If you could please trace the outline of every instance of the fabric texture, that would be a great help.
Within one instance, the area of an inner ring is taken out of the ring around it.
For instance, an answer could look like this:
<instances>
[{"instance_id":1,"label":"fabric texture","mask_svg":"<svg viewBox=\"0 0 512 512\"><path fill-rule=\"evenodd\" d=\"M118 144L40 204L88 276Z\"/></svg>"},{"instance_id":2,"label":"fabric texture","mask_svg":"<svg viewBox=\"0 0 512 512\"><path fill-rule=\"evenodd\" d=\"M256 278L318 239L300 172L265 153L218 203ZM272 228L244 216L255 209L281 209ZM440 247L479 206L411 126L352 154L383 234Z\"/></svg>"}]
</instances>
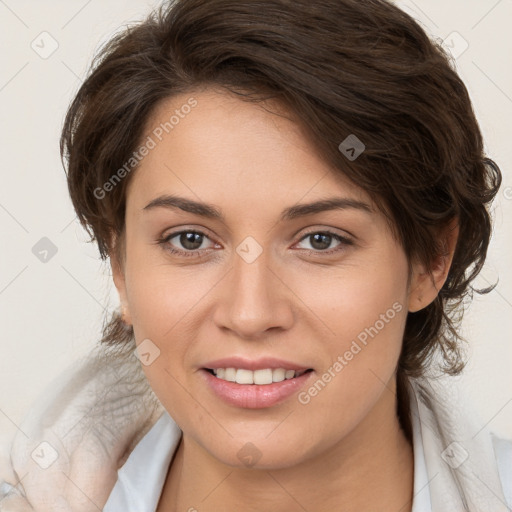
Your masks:
<instances>
[{"instance_id":1,"label":"fabric texture","mask_svg":"<svg viewBox=\"0 0 512 512\"><path fill-rule=\"evenodd\" d=\"M146 501L159 494L172 454L178 443L181 431L174 421L162 420L162 414L167 414L148 384L133 344L114 348L97 347L70 367L49 385L28 413L0 465L0 512L97 512L105 507L105 512L115 512L108 504L125 497L128 502L122 512L150 510ZM493 437L459 395L457 387L448 385L445 379L411 379L411 415L417 431L415 453L424 455L423 475L415 470L415 494L419 497L426 488L431 509L415 508L414 512L505 512L511 510L512 441ZM136 454L145 447L148 442L148 449L158 449L162 454L158 463L146 468L137 476ZM128 475L142 484L130 494L130 481L123 480ZM139 499L140 508L129 508ZM423 504L428 503L424 494L421 498Z\"/></svg>"},{"instance_id":2,"label":"fabric texture","mask_svg":"<svg viewBox=\"0 0 512 512\"><path fill-rule=\"evenodd\" d=\"M11 446L9 460L0 462L0 473L6 482L14 487L5 495L8 486L0 484L0 512L32 511L41 512L84 512L101 510L117 479L117 472L132 451L161 415L164 410L148 384L139 361L134 354L134 345L117 348L95 347L88 356L79 360L50 384L37 400L17 432Z\"/></svg>"}]
</instances>

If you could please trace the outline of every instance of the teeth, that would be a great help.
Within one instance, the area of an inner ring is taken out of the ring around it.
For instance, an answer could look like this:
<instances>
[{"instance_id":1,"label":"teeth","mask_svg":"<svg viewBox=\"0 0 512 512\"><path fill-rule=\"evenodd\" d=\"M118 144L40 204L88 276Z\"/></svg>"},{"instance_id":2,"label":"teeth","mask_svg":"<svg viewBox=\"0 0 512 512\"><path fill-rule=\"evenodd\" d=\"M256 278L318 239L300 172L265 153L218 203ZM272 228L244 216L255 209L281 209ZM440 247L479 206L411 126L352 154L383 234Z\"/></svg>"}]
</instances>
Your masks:
<instances>
[{"instance_id":1,"label":"teeth","mask_svg":"<svg viewBox=\"0 0 512 512\"><path fill-rule=\"evenodd\" d=\"M261 369L253 372L253 378L254 384L263 385L267 384L271 384L273 381L273 373L271 369Z\"/></svg>"},{"instance_id":2,"label":"teeth","mask_svg":"<svg viewBox=\"0 0 512 512\"><path fill-rule=\"evenodd\" d=\"M238 384L253 384L254 382L254 372L253 372L249 370L241 369L237 369L236 372L236 379L235 379Z\"/></svg>"},{"instance_id":3,"label":"teeth","mask_svg":"<svg viewBox=\"0 0 512 512\"><path fill-rule=\"evenodd\" d=\"M302 375L306 370L299 371L291 370L286 370L282 368L270 369L261 369L253 371L245 369L227 368L219 368L213 369L213 373L220 379L241 384L248 384L265 385L290 379Z\"/></svg>"},{"instance_id":4,"label":"teeth","mask_svg":"<svg viewBox=\"0 0 512 512\"><path fill-rule=\"evenodd\" d=\"M236 381L236 377L237 371L235 368L226 368L224 374L224 379L228 381L234 382Z\"/></svg>"},{"instance_id":5,"label":"teeth","mask_svg":"<svg viewBox=\"0 0 512 512\"><path fill-rule=\"evenodd\" d=\"M283 368L279 368L277 369L273 369L272 372L272 381L275 382L280 382L284 380L285 380L285 376L286 370L282 369Z\"/></svg>"}]
</instances>

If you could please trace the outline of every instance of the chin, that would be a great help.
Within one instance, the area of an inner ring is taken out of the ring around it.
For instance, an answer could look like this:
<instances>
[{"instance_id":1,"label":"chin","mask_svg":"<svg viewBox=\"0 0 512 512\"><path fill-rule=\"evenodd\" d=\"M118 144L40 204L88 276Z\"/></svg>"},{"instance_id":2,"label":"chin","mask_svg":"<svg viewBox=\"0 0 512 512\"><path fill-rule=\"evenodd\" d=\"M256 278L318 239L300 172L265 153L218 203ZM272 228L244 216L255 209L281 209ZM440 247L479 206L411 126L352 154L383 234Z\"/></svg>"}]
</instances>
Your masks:
<instances>
[{"instance_id":1,"label":"chin","mask_svg":"<svg viewBox=\"0 0 512 512\"><path fill-rule=\"evenodd\" d=\"M260 441L255 435L252 441L250 436L246 436L244 441L232 439L227 445L203 446L213 458L224 464L238 469L261 470L276 470L289 468L299 464L308 458L305 448L300 442L294 443L289 443L290 439L288 436L288 442L284 444L282 439L277 438L271 441L263 437ZM297 451L297 446L301 446L301 451Z\"/></svg>"}]
</instances>

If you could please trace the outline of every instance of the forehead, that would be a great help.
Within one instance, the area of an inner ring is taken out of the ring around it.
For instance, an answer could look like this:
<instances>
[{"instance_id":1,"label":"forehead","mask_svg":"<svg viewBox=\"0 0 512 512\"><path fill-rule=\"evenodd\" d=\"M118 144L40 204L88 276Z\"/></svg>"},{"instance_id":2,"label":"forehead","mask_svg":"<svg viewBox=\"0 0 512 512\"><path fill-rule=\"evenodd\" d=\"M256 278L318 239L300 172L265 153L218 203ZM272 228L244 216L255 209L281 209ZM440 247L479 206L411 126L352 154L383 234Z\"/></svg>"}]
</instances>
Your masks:
<instances>
[{"instance_id":1,"label":"forehead","mask_svg":"<svg viewBox=\"0 0 512 512\"><path fill-rule=\"evenodd\" d=\"M128 189L128 199L135 200L138 206L164 193L174 193L202 199L217 203L252 202L257 197L267 200L257 206L269 207L272 201L294 203L303 200L312 201L326 196L341 195L368 203L372 202L364 190L352 183L339 171L329 166L307 135L306 131L280 103L270 101L257 103L244 101L230 93L206 89L183 94L165 100L156 107L145 125L143 141L151 141L152 147L140 163Z\"/></svg>"}]
</instances>

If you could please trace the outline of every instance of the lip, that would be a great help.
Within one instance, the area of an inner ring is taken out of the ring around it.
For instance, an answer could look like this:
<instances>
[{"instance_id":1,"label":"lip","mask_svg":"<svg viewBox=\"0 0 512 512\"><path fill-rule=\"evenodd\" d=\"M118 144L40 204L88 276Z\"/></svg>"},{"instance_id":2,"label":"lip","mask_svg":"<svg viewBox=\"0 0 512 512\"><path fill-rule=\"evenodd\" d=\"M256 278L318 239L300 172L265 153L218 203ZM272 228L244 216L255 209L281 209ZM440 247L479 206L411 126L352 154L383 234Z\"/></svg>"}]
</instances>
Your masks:
<instances>
[{"instance_id":1,"label":"lip","mask_svg":"<svg viewBox=\"0 0 512 512\"><path fill-rule=\"evenodd\" d=\"M271 357L265 357L257 359L248 359L237 356L233 356L231 357L218 359L205 363L203 367L208 369L227 368L245 369L255 371L255 370L271 368L272 369L282 368L286 370L295 370L297 371L306 370L312 367L304 366L296 363Z\"/></svg>"},{"instance_id":2,"label":"lip","mask_svg":"<svg viewBox=\"0 0 512 512\"><path fill-rule=\"evenodd\" d=\"M271 407L285 401L300 390L315 373L314 371L305 373L298 377L274 383L264 385L246 384L239 384L235 382L231 382L218 378L202 367L199 373L214 394L228 404L241 408L252 409L259 409ZM219 369L224 366L218 366ZM275 366L278 368L284 366ZM261 370L261 366L257 368Z\"/></svg>"}]
</instances>

